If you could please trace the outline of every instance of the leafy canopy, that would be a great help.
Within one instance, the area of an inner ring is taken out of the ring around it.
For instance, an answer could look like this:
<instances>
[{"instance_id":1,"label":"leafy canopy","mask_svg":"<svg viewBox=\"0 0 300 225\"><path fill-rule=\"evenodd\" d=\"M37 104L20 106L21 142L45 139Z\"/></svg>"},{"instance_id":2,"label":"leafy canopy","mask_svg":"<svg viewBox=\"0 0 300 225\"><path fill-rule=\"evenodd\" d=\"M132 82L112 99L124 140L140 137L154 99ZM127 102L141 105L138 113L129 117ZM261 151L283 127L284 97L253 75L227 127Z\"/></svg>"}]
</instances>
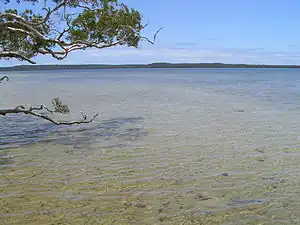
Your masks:
<instances>
[{"instance_id":1,"label":"leafy canopy","mask_svg":"<svg viewBox=\"0 0 300 225\"><path fill-rule=\"evenodd\" d=\"M22 12L15 9L10 9L0 12L0 57L5 59L14 58L34 63L31 58L39 54L50 55L55 58L61 60L67 57L70 52L90 48L105 48L119 45L123 45L137 47L142 39L141 32L145 26L142 25L142 15L136 10L118 2L118 0L47 0L14 0L17 2L28 5L28 9ZM12 0L1 0L5 4L9 6ZM38 6L44 8L37 11Z\"/></svg>"}]
</instances>

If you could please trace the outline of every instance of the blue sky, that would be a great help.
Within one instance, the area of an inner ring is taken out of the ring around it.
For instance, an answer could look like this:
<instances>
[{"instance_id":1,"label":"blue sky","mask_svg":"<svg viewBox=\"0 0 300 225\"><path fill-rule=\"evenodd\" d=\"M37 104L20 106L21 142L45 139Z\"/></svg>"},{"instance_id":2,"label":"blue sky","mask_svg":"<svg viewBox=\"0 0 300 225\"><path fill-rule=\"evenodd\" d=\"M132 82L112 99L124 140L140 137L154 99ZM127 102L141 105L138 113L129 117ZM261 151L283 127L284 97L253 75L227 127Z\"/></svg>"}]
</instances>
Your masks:
<instances>
[{"instance_id":1,"label":"blue sky","mask_svg":"<svg viewBox=\"0 0 300 225\"><path fill-rule=\"evenodd\" d=\"M150 24L145 31L145 35L152 36L159 27L165 27L158 36L155 46L144 42L139 49L129 48L117 48L102 50L92 49L73 53L65 61L58 61L47 56L43 56L35 58L38 64L76 64L81 63L118 64L164 62L212 62L235 63L282 64L300 64L300 0L285 1L281 0L211 0L154 0L150 1L142 0L123 0L126 4L139 10L144 16L144 22ZM1 60L0 66L23 64L27 63L13 60L7 61Z\"/></svg>"}]
</instances>

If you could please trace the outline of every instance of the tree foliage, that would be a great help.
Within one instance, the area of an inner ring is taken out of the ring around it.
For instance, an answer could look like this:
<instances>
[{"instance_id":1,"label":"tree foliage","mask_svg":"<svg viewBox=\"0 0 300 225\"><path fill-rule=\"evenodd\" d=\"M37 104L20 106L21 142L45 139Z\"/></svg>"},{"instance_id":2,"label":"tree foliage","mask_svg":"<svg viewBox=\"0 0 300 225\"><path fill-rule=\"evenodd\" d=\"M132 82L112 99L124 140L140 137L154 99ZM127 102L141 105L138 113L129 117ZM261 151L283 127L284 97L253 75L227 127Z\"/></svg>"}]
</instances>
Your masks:
<instances>
[{"instance_id":1,"label":"tree foliage","mask_svg":"<svg viewBox=\"0 0 300 225\"><path fill-rule=\"evenodd\" d=\"M37 4L44 5L43 10L36 11L36 6L21 12L16 9L8 9L0 13L0 57L5 59L14 58L34 63L32 58L39 54L46 55L50 55L59 60L66 58L70 52L77 50L82 50L93 47L101 49L118 45L124 45L132 47L137 47L142 39L150 40L141 35L141 32L145 26L142 25L142 15L136 10L114 0L45 0L42 2L38 0L20 0L24 4L28 5ZM9 6L10 0L1 0Z\"/></svg>"},{"instance_id":2,"label":"tree foliage","mask_svg":"<svg viewBox=\"0 0 300 225\"><path fill-rule=\"evenodd\" d=\"M63 104L63 102L58 98L60 97L55 97L52 101L52 105L54 109L54 112L56 112L64 114L68 114L70 112L69 108L67 104Z\"/></svg>"}]
</instances>

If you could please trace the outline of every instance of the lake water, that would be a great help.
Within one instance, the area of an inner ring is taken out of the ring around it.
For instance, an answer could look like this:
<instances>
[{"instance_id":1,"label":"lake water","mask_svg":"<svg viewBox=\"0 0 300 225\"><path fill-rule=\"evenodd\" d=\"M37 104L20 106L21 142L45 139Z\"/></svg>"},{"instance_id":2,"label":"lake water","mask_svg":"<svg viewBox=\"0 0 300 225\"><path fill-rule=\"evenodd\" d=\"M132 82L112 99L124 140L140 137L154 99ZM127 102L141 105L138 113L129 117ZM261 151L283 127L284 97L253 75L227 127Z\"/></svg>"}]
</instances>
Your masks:
<instances>
[{"instance_id":1,"label":"lake water","mask_svg":"<svg viewBox=\"0 0 300 225\"><path fill-rule=\"evenodd\" d=\"M10 81L0 84L1 108L10 108L21 104L26 106L46 104L50 106L52 98L58 96L71 107L71 115L54 117L61 120L80 119L80 109L90 116L101 113L93 123L77 126L56 126L40 119L22 115L12 115L0 118L0 224L7 224L214 224L300 224L300 71L295 69L120 69L116 70L100 70L9 72Z\"/></svg>"}]
</instances>

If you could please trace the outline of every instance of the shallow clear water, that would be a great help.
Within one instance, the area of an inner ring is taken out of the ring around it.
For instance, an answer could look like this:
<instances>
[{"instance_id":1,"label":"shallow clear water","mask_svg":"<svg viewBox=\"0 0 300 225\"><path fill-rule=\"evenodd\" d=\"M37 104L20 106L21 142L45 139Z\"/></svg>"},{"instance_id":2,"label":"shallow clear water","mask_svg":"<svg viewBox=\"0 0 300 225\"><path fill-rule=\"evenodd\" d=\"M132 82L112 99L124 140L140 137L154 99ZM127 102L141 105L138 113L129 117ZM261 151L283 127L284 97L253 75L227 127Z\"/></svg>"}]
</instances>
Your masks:
<instances>
[{"instance_id":1,"label":"shallow clear water","mask_svg":"<svg viewBox=\"0 0 300 225\"><path fill-rule=\"evenodd\" d=\"M65 120L80 118L80 108L88 115L101 114L92 124L67 127L59 127L29 116L17 115L0 118L0 224L282 224L300 224L300 177L300 141L300 79L299 70L286 69L127 69L120 70L53 71L33 72L15 72L7 73L11 81L0 84L1 108L7 108L21 104L26 105L50 104L53 97L59 96L72 108L71 115L56 118Z\"/></svg>"}]
</instances>

